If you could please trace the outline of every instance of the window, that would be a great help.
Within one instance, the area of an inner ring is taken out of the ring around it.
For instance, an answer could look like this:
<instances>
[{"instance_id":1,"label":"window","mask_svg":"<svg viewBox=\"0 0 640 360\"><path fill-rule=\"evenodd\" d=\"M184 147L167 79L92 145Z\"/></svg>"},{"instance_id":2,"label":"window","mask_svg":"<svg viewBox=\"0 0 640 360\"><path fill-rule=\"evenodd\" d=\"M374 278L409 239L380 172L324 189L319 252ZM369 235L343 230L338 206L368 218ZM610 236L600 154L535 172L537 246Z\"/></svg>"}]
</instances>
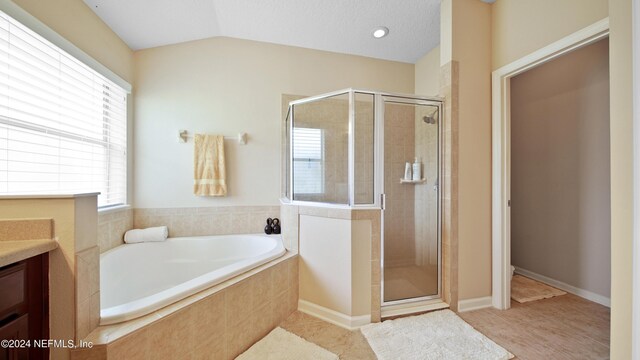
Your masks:
<instances>
[{"instance_id":1,"label":"window","mask_svg":"<svg viewBox=\"0 0 640 360\"><path fill-rule=\"evenodd\" d=\"M293 134L294 190L294 194L320 194L324 193L324 187L323 134L322 129L308 128L293 128Z\"/></svg>"},{"instance_id":2,"label":"window","mask_svg":"<svg viewBox=\"0 0 640 360\"><path fill-rule=\"evenodd\" d=\"M0 194L43 194L99 192L98 207L126 204L126 187L127 91L4 13L0 11Z\"/></svg>"}]
</instances>

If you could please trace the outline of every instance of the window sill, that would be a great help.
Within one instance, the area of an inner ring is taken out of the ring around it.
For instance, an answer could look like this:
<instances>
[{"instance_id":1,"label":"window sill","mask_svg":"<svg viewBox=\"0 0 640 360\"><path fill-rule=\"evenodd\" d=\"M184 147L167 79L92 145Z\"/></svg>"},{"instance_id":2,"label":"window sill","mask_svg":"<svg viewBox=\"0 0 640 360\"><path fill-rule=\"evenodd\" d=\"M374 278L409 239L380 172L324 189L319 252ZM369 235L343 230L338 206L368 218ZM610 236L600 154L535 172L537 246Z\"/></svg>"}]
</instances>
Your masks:
<instances>
[{"instance_id":1,"label":"window sill","mask_svg":"<svg viewBox=\"0 0 640 360\"><path fill-rule=\"evenodd\" d=\"M102 208L98 208L98 213L101 214L105 214L122 211L125 210L132 208L132 206L128 204L124 205L120 205Z\"/></svg>"}]
</instances>

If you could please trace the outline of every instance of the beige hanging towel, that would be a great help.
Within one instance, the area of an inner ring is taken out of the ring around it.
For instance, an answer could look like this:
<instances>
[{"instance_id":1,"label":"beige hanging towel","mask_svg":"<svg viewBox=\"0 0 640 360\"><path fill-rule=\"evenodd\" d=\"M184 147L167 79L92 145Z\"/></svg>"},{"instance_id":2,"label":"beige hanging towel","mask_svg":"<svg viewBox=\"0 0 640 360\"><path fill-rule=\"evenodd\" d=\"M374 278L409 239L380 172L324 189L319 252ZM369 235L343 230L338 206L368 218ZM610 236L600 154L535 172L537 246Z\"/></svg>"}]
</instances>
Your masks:
<instances>
[{"instance_id":1,"label":"beige hanging towel","mask_svg":"<svg viewBox=\"0 0 640 360\"><path fill-rule=\"evenodd\" d=\"M196 134L194 137L194 194L200 196L226 196L227 192L225 163L224 152L224 136Z\"/></svg>"}]
</instances>

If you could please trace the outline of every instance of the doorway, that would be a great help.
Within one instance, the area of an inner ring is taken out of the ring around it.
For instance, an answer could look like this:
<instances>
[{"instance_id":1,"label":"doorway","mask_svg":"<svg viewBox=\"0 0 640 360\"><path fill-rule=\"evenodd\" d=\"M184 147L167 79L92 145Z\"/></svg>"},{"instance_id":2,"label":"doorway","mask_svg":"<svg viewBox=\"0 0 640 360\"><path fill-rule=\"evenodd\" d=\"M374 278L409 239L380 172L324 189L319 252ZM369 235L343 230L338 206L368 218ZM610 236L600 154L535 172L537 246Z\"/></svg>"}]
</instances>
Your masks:
<instances>
[{"instance_id":1,"label":"doorway","mask_svg":"<svg viewBox=\"0 0 640 360\"><path fill-rule=\"evenodd\" d=\"M511 197L511 109L510 88L512 78L524 72L558 57L607 37L609 32L609 26L608 19L604 19L594 24L493 72L492 78L492 191L492 305L499 309L506 309L510 308L511 290L511 213L510 209Z\"/></svg>"},{"instance_id":2,"label":"doorway","mask_svg":"<svg viewBox=\"0 0 640 360\"><path fill-rule=\"evenodd\" d=\"M555 296L569 292L605 306L610 306L611 260L609 94L609 39L604 38L513 77L510 84L511 148L510 154L511 224L511 262L517 275L512 282L512 297L515 301L524 302Z\"/></svg>"}]
</instances>

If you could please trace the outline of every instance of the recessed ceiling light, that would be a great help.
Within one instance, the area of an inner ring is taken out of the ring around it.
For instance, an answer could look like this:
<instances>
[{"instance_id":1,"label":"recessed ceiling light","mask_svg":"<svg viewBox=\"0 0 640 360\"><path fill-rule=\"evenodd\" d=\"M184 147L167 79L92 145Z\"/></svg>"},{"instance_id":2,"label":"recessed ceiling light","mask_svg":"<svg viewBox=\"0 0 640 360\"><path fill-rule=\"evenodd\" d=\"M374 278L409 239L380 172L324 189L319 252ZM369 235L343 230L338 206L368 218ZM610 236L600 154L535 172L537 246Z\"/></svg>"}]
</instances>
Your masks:
<instances>
[{"instance_id":1,"label":"recessed ceiling light","mask_svg":"<svg viewBox=\"0 0 640 360\"><path fill-rule=\"evenodd\" d=\"M373 32L373 36L376 38L381 38L385 36L389 33L389 29L386 27L381 26L376 28L375 28Z\"/></svg>"}]
</instances>

